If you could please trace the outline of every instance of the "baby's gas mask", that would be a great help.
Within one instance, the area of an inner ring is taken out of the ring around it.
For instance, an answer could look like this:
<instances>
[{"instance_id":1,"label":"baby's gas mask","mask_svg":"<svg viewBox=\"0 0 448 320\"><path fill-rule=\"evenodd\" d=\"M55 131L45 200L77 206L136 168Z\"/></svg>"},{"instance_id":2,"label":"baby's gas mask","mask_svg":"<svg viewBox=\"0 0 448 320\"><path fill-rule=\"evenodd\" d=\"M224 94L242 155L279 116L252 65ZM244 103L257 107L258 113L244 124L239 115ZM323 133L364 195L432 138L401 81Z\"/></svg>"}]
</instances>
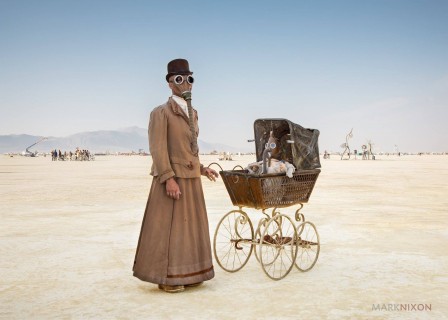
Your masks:
<instances>
[{"instance_id":1,"label":"baby's gas mask","mask_svg":"<svg viewBox=\"0 0 448 320\"><path fill-rule=\"evenodd\" d=\"M270 133L270 136L265 146L265 149L269 149L270 153L271 151L271 156L274 157L278 154L280 150L279 151L278 139L274 137L273 132L272 130Z\"/></svg>"},{"instance_id":2,"label":"baby's gas mask","mask_svg":"<svg viewBox=\"0 0 448 320\"><path fill-rule=\"evenodd\" d=\"M270 135L268 141L265 145L265 150L264 148L262 159L263 157L263 168L262 173L265 174L267 173L267 168L270 166L271 162L271 158L276 156L279 152L278 139L274 138L273 131L270 131Z\"/></svg>"}]
</instances>

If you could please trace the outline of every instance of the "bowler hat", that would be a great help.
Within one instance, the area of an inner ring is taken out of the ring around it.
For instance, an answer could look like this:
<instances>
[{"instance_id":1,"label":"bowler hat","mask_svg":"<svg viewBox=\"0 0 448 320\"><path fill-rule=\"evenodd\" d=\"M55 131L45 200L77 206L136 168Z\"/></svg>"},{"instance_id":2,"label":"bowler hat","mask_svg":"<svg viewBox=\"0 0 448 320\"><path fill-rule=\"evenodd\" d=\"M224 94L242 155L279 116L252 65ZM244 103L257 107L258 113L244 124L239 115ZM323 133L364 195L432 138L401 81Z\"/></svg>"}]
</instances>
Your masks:
<instances>
[{"instance_id":1,"label":"bowler hat","mask_svg":"<svg viewBox=\"0 0 448 320\"><path fill-rule=\"evenodd\" d=\"M167 70L168 74L166 76L167 83L169 81L169 77L173 75L190 75L194 73L189 70L189 64L187 60L185 59L175 59L171 61L170 61L167 66Z\"/></svg>"}]
</instances>

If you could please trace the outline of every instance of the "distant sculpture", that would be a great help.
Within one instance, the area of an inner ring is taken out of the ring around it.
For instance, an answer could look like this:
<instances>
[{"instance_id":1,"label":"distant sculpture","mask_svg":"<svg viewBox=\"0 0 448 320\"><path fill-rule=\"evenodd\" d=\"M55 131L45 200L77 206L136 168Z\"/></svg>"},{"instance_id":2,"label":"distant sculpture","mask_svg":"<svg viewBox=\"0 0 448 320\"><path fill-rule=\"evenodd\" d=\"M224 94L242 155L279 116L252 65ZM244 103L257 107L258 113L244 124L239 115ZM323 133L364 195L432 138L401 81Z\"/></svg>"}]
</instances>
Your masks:
<instances>
[{"instance_id":1,"label":"distant sculpture","mask_svg":"<svg viewBox=\"0 0 448 320\"><path fill-rule=\"evenodd\" d=\"M362 151L363 149L362 156L362 160L367 160L367 147L366 145L362 145Z\"/></svg>"},{"instance_id":2,"label":"distant sculpture","mask_svg":"<svg viewBox=\"0 0 448 320\"><path fill-rule=\"evenodd\" d=\"M371 155L373 161L374 159L375 161L375 156L372 151L372 146L373 144L369 139L368 144L368 158L369 160Z\"/></svg>"},{"instance_id":3,"label":"distant sculpture","mask_svg":"<svg viewBox=\"0 0 448 320\"><path fill-rule=\"evenodd\" d=\"M362 155L362 160L370 160L371 156L373 161L374 159L375 161L375 156L372 151L372 147L373 143L369 140L368 139L367 145L362 145L363 152Z\"/></svg>"},{"instance_id":4,"label":"distant sculpture","mask_svg":"<svg viewBox=\"0 0 448 320\"><path fill-rule=\"evenodd\" d=\"M344 158L344 155L346 155L349 157L345 160L349 160L350 158L350 150L348 142L349 138L352 138L353 136L353 132L352 134L353 129L353 127L350 132L346 135L346 142L342 144L341 143L341 148L344 148L344 150L341 156L341 160L345 159Z\"/></svg>"},{"instance_id":5,"label":"distant sculpture","mask_svg":"<svg viewBox=\"0 0 448 320\"><path fill-rule=\"evenodd\" d=\"M33 152L29 150L32 147L48 139L47 137L43 137L39 140L25 149L27 150L21 153L23 154L21 155L29 157L34 157L38 156L38 152L37 151Z\"/></svg>"},{"instance_id":6,"label":"distant sculpture","mask_svg":"<svg viewBox=\"0 0 448 320\"><path fill-rule=\"evenodd\" d=\"M401 152L399 150L398 145L393 146L395 147L395 153L399 156L401 156Z\"/></svg>"}]
</instances>

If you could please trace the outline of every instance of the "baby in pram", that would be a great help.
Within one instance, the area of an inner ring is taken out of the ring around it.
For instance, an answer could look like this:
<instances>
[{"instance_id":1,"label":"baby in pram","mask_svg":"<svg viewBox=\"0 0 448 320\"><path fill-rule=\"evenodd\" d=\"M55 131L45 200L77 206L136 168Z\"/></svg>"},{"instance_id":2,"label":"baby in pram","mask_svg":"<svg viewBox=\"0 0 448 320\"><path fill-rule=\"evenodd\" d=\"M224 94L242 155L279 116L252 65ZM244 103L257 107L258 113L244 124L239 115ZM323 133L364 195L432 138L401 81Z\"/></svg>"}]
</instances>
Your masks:
<instances>
[{"instance_id":1,"label":"baby in pram","mask_svg":"<svg viewBox=\"0 0 448 320\"><path fill-rule=\"evenodd\" d=\"M286 175L290 178L292 178L295 171L295 167L291 164L290 163L283 160L271 159L270 164L267 168L267 173L269 174L282 173L286 173ZM262 174L262 169L263 161L258 161L260 162L255 162L248 165L246 169L247 169L249 173L254 174Z\"/></svg>"},{"instance_id":2,"label":"baby in pram","mask_svg":"<svg viewBox=\"0 0 448 320\"><path fill-rule=\"evenodd\" d=\"M285 173L291 179L296 168L291 164L284 160L278 160L280 153L280 146L277 139L273 136L273 131L271 131L269 139L265 146L265 150L263 153L264 157L266 155L268 159L266 159L263 161L256 162L249 164L246 168L250 174L266 174ZM263 170L263 162L267 166L266 170Z\"/></svg>"}]
</instances>

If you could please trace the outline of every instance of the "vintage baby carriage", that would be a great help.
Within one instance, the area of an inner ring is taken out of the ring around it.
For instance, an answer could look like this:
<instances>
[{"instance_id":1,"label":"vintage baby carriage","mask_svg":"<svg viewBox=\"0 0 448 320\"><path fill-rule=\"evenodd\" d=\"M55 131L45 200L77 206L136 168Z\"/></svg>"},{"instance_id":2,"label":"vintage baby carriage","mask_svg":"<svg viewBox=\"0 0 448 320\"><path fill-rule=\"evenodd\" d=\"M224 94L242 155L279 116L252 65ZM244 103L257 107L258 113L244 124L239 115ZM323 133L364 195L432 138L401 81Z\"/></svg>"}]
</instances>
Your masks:
<instances>
[{"instance_id":1,"label":"vintage baby carriage","mask_svg":"<svg viewBox=\"0 0 448 320\"><path fill-rule=\"evenodd\" d=\"M225 214L219 222L214 235L213 249L217 263L225 270L229 272L235 272L244 267L253 251L267 276L275 280L279 280L285 277L291 270L294 264L300 271L307 271L314 267L319 255L320 247L319 236L315 225L306 220L300 210L308 201L320 171L320 166L318 146L318 130L306 129L285 119L259 119L254 122L254 127L257 161L261 161L268 153L264 151L271 133L277 138L278 149L277 159L292 163L296 170L290 179L285 173L275 174L252 174L247 170L235 170L225 171L221 169L220 173L232 202L238 209L232 210ZM260 209L262 214L255 228L244 207ZM294 220L289 216L280 212L279 208L286 208L294 205L300 206L294 212ZM266 209L272 209L269 216Z\"/></svg>"}]
</instances>

